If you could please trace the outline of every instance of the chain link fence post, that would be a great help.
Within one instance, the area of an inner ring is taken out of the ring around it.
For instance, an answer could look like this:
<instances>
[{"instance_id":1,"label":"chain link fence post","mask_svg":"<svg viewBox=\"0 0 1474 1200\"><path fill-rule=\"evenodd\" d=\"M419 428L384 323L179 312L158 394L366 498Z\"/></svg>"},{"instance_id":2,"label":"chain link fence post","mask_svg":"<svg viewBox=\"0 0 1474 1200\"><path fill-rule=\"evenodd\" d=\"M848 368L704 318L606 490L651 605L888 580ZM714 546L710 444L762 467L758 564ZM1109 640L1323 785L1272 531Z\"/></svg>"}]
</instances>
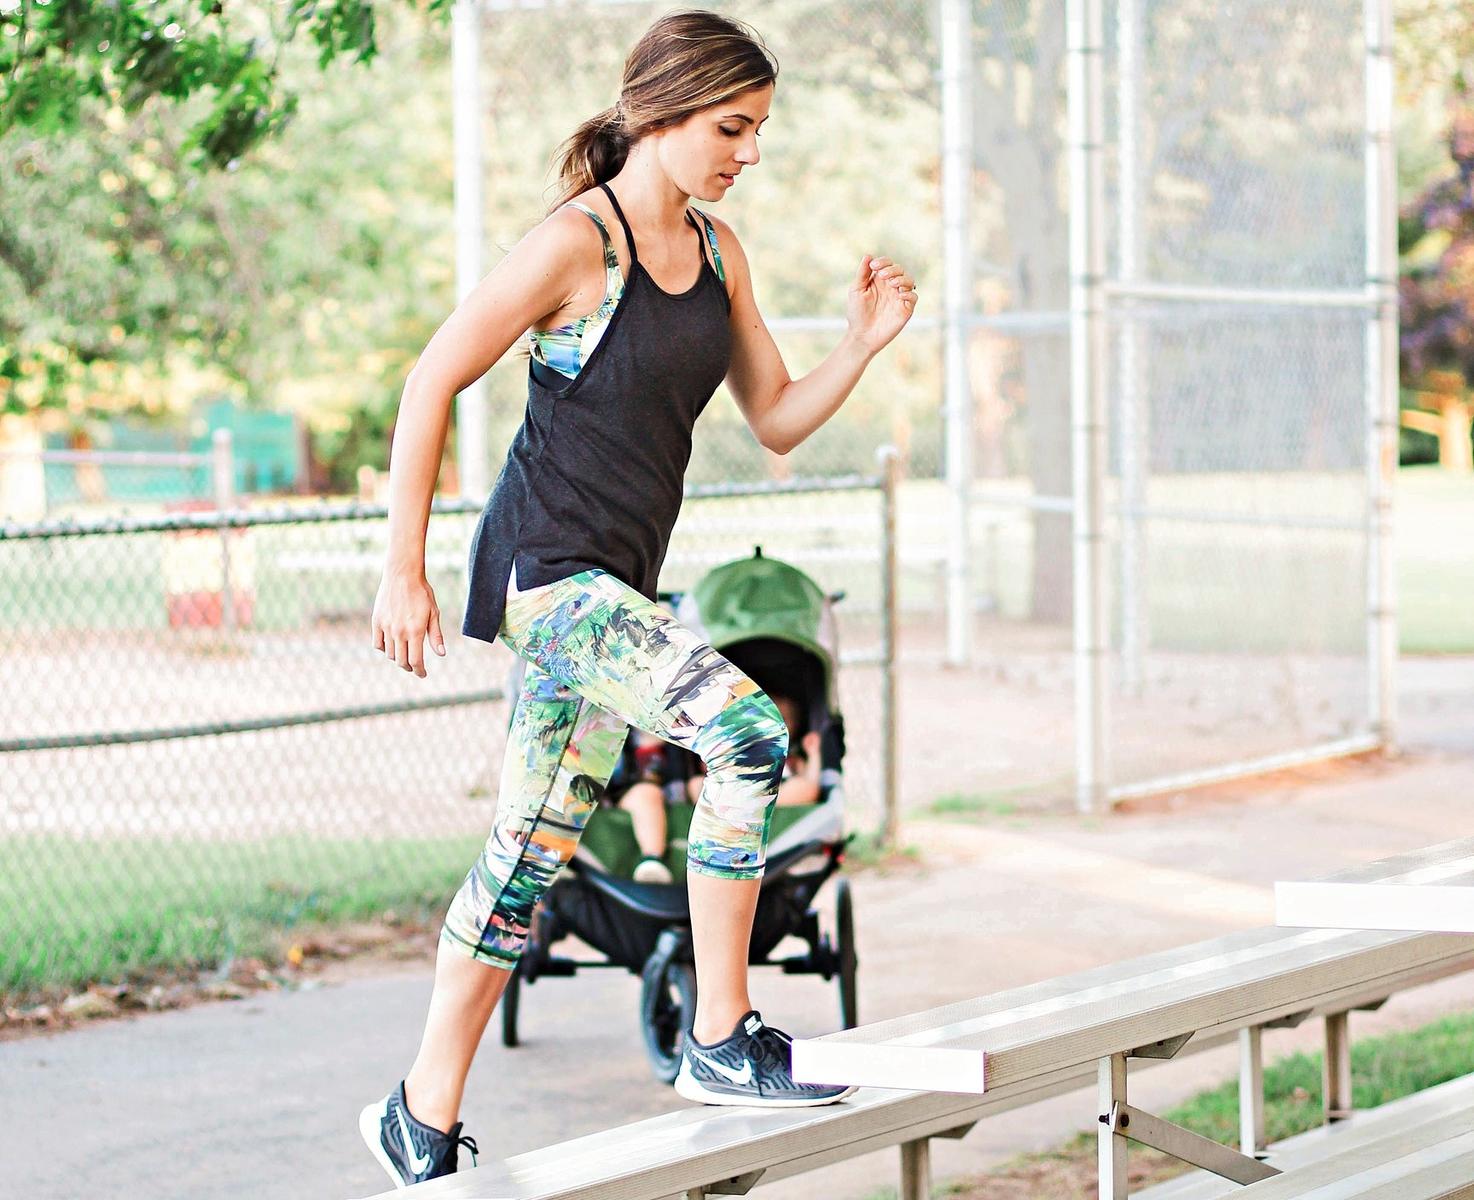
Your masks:
<instances>
[{"instance_id":1,"label":"chain link fence post","mask_svg":"<svg viewBox=\"0 0 1474 1200\"><path fill-rule=\"evenodd\" d=\"M898 717L896 692L897 586L896 510L901 455L894 445L884 445L876 452L882 475L881 561L881 703L882 845L888 849L896 847L898 836Z\"/></svg>"}]
</instances>

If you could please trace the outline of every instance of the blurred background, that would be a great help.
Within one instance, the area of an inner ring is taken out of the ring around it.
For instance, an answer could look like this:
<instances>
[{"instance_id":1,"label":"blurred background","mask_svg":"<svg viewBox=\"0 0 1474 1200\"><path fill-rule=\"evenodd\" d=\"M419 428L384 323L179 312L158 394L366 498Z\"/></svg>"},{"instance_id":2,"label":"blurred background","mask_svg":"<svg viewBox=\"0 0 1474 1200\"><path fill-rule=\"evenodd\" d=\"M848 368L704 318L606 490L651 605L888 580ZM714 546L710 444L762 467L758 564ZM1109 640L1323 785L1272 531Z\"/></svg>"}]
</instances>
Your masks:
<instances>
[{"instance_id":1,"label":"blurred background","mask_svg":"<svg viewBox=\"0 0 1474 1200\"><path fill-rule=\"evenodd\" d=\"M758 544L839 592L852 825L884 850L888 814L1074 813L1252 771L1397 744L1397 654L1433 694L1474 688L1474 408L1474 29L1460 0L1401 0L1392 7L1391 155L1380 152L1379 48L1352 0L1118 0L1106 5L1096 217L1108 286L1093 392L1105 421L1095 473L1081 476L1072 433L1071 185L1063 0L758 0L710 6L753 23L782 67L761 161L719 207L751 259L757 299L795 378L819 363L842 334L844 290L864 252L893 256L917 277L920 311L827 427L785 458L759 448L722 390L698 426L688 501L662 585L675 591ZM387 453L405 374L457 298L457 136L478 167L483 271L547 213L553 153L581 120L615 101L624 53L667 4L490 0L458 10L477 38L453 30L449 2L0 3L0 914L0 988L11 1020L90 986L300 956L303 931L355 920L434 921L490 825L506 715L503 650L459 639L467 545L483 495L522 416L527 355L510 352L484 380L486 453L471 461L452 427L426 556L451 648L423 682L390 670L369 651L368 616L382 564ZM451 74L457 38L480 72L471 125L457 124ZM1075 519L1087 501L1100 546L1093 577L1079 578ZM1077 621L1086 604L1108 669L1085 683ZM1393 235L1397 294L1370 264ZM896 527L893 610L883 541L888 512ZM876 449L900 451L889 483Z\"/></svg>"}]
</instances>

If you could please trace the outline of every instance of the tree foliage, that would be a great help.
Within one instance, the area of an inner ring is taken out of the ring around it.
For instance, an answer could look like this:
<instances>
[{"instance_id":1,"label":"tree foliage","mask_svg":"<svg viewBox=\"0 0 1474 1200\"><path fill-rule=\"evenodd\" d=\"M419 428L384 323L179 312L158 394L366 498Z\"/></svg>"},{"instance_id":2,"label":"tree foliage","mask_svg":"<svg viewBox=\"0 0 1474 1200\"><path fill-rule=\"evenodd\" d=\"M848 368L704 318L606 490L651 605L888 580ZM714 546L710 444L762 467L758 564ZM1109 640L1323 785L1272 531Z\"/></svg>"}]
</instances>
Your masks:
<instances>
[{"instance_id":1,"label":"tree foliage","mask_svg":"<svg viewBox=\"0 0 1474 1200\"><path fill-rule=\"evenodd\" d=\"M1431 370L1458 371L1469 385L1474 386L1474 96L1470 96L1467 106L1452 119L1448 140L1452 170L1411 200L1400 213L1399 238L1403 264L1400 283L1401 343L1404 369L1415 379Z\"/></svg>"},{"instance_id":2,"label":"tree foliage","mask_svg":"<svg viewBox=\"0 0 1474 1200\"><path fill-rule=\"evenodd\" d=\"M283 84L280 73L282 49L298 38L315 45L320 68L341 56L356 62L370 62L378 52L374 0L288 0L283 4L225 4L220 0L0 0L0 132L22 125L41 135L75 131L83 121L83 106L89 99L108 101L132 117L157 98L180 101L204 94L210 103L189 129L183 148L193 165L226 166L284 127L297 109L297 96ZM421 0L427 11L445 13L451 0Z\"/></svg>"},{"instance_id":3,"label":"tree foliage","mask_svg":"<svg viewBox=\"0 0 1474 1200\"><path fill-rule=\"evenodd\" d=\"M1413 386L1431 371L1455 373L1474 387L1474 27L1461 0L1402 0L1396 13L1399 96L1410 102L1431 95L1445 114L1447 155L1402 207L1399 217L1401 355L1403 368Z\"/></svg>"},{"instance_id":4,"label":"tree foliage","mask_svg":"<svg viewBox=\"0 0 1474 1200\"><path fill-rule=\"evenodd\" d=\"M301 100L293 124L256 143L238 169L215 170L191 160L186 148L210 97L161 98L131 114L105 97L80 102L75 129L47 133L18 125L0 139L0 412L47 412L45 428L85 424L95 416L127 412L174 420L198 397L214 395L304 412L326 443L345 444L359 413L381 430L408 368L451 296L450 133L442 89L426 89L424 79L447 73L448 40L405 6L382 14L383 55L352 68L352 85L344 86L343 69L320 70L310 42L282 48L281 84Z\"/></svg>"}]
</instances>

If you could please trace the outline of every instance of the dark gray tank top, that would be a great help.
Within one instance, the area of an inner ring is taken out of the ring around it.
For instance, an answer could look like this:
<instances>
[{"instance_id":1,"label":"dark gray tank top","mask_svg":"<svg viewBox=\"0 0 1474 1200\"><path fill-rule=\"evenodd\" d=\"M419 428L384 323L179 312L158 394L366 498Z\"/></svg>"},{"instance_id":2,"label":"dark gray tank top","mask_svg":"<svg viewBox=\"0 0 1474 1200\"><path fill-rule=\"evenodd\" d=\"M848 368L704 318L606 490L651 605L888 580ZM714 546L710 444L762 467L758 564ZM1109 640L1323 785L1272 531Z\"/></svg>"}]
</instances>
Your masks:
<instances>
[{"instance_id":1,"label":"dark gray tank top","mask_svg":"<svg viewBox=\"0 0 1474 1200\"><path fill-rule=\"evenodd\" d=\"M509 574L515 561L518 589L544 585L590 568L602 568L652 600L681 502L695 421L727 373L730 357L729 296L707 257L701 229L688 210L687 219L697 230L701 268L694 286L679 295L662 291L640 262L634 238L612 189L602 183L631 248L625 290L599 343L573 380L531 362L526 412L473 536L463 634L492 642L501 628Z\"/></svg>"}]
</instances>

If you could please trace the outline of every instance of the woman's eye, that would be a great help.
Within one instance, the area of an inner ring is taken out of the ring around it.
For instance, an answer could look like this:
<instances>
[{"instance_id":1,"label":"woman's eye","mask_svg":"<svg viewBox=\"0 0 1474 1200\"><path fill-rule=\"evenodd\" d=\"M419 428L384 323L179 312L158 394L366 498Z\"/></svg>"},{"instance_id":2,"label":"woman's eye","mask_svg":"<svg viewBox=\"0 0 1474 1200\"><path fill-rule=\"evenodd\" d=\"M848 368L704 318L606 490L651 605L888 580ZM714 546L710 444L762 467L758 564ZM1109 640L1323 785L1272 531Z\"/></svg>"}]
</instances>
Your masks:
<instances>
[{"instance_id":1,"label":"woman's eye","mask_svg":"<svg viewBox=\"0 0 1474 1200\"><path fill-rule=\"evenodd\" d=\"M741 128L731 129L724 127L719 127L720 131L727 136L738 136L741 132Z\"/></svg>"}]
</instances>

